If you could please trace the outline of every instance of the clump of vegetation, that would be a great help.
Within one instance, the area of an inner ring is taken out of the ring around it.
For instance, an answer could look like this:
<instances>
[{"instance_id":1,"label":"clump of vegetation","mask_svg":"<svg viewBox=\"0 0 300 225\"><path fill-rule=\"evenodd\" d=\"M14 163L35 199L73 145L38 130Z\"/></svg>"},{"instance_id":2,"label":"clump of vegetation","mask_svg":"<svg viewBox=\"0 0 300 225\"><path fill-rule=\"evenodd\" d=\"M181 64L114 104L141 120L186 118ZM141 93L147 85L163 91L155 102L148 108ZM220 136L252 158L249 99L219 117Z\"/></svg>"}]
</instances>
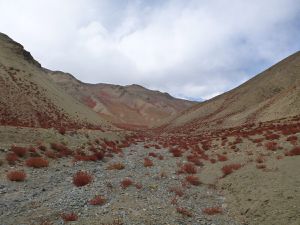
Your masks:
<instances>
[{"instance_id":1,"label":"clump of vegetation","mask_svg":"<svg viewBox=\"0 0 300 225\"><path fill-rule=\"evenodd\" d=\"M48 167L49 163L48 160L41 157L30 157L32 158L28 158L25 162L28 167L39 168Z\"/></svg>"},{"instance_id":2,"label":"clump of vegetation","mask_svg":"<svg viewBox=\"0 0 300 225\"><path fill-rule=\"evenodd\" d=\"M125 165L123 163L119 162L115 163L113 163L108 166L107 169L110 170L121 170L125 168Z\"/></svg>"},{"instance_id":3,"label":"clump of vegetation","mask_svg":"<svg viewBox=\"0 0 300 225\"><path fill-rule=\"evenodd\" d=\"M235 170L237 170L241 168L242 166L241 164L237 163L236 164L232 164L226 165L222 167L222 171L224 176L222 177L224 177L230 174Z\"/></svg>"},{"instance_id":4,"label":"clump of vegetation","mask_svg":"<svg viewBox=\"0 0 300 225\"><path fill-rule=\"evenodd\" d=\"M90 203L88 204L93 205L104 205L107 201L107 199L105 197L98 195L96 196L88 202Z\"/></svg>"},{"instance_id":5,"label":"clump of vegetation","mask_svg":"<svg viewBox=\"0 0 300 225\"><path fill-rule=\"evenodd\" d=\"M74 213L73 212L71 213L65 213L61 214L61 217L65 222L76 221L78 220L78 216Z\"/></svg>"},{"instance_id":6,"label":"clump of vegetation","mask_svg":"<svg viewBox=\"0 0 300 225\"><path fill-rule=\"evenodd\" d=\"M19 158L17 154L13 152L10 152L6 154L6 158L7 162L11 165L15 165L16 161L18 161Z\"/></svg>"},{"instance_id":7,"label":"clump of vegetation","mask_svg":"<svg viewBox=\"0 0 300 225\"><path fill-rule=\"evenodd\" d=\"M201 211L204 213L208 215L213 215L223 213L223 209L220 207L211 207L209 208L205 208Z\"/></svg>"},{"instance_id":8,"label":"clump of vegetation","mask_svg":"<svg viewBox=\"0 0 300 225\"><path fill-rule=\"evenodd\" d=\"M121 186L124 190L125 189L130 186L133 185L133 181L129 178L125 178L125 179L121 181Z\"/></svg>"},{"instance_id":9,"label":"clump of vegetation","mask_svg":"<svg viewBox=\"0 0 300 225\"><path fill-rule=\"evenodd\" d=\"M176 210L176 211L184 216L188 217L192 217L192 213L188 210L185 208L181 207L177 207Z\"/></svg>"},{"instance_id":10,"label":"clump of vegetation","mask_svg":"<svg viewBox=\"0 0 300 225\"><path fill-rule=\"evenodd\" d=\"M144 158L144 165L145 167L149 167L153 166L153 162L148 158Z\"/></svg>"},{"instance_id":11,"label":"clump of vegetation","mask_svg":"<svg viewBox=\"0 0 300 225\"><path fill-rule=\"evenodd\" d=\"M27 148L23 147L15 146L13 145L10 150L20 157L24 157L25 156L27 152Z\"/></svg>"},{"instance_id":12,"label":"clump of vegetation","mask_svg":"<svg viewBox=\"0 0 300 225\"><path fill-rule=\"evenodd\" d=\"M73 177L73 184L78 187L84 186L92 182L92 177L88 172L82 171L78 171Z\"/></svg>"},{"instance_id":13,"label":"clump of vegetation","mask_svg":"<svg viewBox=\"0 0 300 225\"><path fill-rule=\"evenodd\" d=\"M191 184L195 186L197 186L201 184L201 182L198 177L193 175L190 175L186 177L186 181Z\"/></svg>"},{"instance_id":14,"label":"clump of vegetation","mask_svg":"<svg viewBox=\"0 0 300 225\"><path fill-rule=\"evenodd\" d=\"M11 171L7 173L7 179L9 179L11 181L18 181L16 182L24 181L26 178L26 173L23 171Z\"/></svg>"},{"instance_id":15,"label":"clump of vegetation","mask_svg":"<svg viewBox=\"0 0 300 225\"><path fill-rule=\"evenodd\" d=\"M197 169L195 165L192 163L186 163L181 166L181 171L182 171L189 174L195 174L197 173Z\"/></svg>"}]
</instances>

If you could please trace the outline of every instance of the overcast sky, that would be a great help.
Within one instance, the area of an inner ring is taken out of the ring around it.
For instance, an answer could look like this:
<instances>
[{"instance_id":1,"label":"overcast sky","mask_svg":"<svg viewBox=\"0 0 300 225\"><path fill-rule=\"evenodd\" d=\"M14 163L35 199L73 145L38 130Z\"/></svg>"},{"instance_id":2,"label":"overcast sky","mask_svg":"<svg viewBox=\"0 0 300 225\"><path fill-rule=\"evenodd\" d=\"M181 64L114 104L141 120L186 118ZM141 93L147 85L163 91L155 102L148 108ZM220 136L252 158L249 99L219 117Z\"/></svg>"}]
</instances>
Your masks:
<instances>
[{"instance_id":1,"label":"overcast sky","mask_svg":"<svg viewBox=\"0 0 300 225\"><path fill-rule=\"evenodd\" d=\"M300 0L158 0L0 0L0 32L6 33L12 38L23 45L45 68L69 72L84 82L97 83L101 82L125 85L135 83L143 85L149 88L167 92L177 97L193 99L207 99L230 89L238 85L275 63L300 49Z\"/></svg>"}]
</instances>

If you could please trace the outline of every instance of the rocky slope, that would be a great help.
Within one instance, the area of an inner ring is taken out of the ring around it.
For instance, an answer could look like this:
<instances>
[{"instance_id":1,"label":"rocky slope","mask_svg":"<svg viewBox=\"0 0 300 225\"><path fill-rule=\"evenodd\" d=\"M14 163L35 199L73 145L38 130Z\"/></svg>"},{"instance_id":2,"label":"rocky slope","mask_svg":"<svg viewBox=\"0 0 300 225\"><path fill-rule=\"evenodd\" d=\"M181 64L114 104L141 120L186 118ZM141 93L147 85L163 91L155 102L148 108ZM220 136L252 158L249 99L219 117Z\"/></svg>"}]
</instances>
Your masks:
<instances>
[{"instance_id":1,"label":"rocky slope","mask_svg":"<svg viewBox=\"0 0 300 225\"><path fill-rule=\"evenodd\" d=\"M48 77L45 71L38 62L34 60L30 53L24 50L23 46L17 43L4 34L0 33L0 89L1 93L0 98L0 125L6 125L51 128L49 127L79 128L86 127L94 129L109 128L112 126L104 119L63 91Z\"/></svg>"},{"instance_id":2,"label":"rocky slope","mask_svg":"<svg viewBox=\"0 0 300 225\"><path fill-rule=\"evenodd\" d=\"M246 123L261 122L273 120L298 115L300 111L300 52L297 52L246 82L240 86L228 92L207 101L198 104L184 111L164 125L168 131L178 127L178 130L191 131L229 127L236 126Z\"/></svg>"},{"instance_id":3,"label":"rocky slope","mask_svg":"<svg viewBox=\"0 0 300 225\"><path fill-rule=\"evenodd\" d=\"M75 97L79 101L86 105L103 117L119 126L129 128L133 128L150 127L167 119L173 116L195 104L194 102L175 98L166 93L164 93L147 89L139 85L132 85L124 86L108 84L92 84L84 83L78 80L70 74L59 72L53 72L49 71L49 75L51 79L68 93Z\"/></svg>"}]
</instances>

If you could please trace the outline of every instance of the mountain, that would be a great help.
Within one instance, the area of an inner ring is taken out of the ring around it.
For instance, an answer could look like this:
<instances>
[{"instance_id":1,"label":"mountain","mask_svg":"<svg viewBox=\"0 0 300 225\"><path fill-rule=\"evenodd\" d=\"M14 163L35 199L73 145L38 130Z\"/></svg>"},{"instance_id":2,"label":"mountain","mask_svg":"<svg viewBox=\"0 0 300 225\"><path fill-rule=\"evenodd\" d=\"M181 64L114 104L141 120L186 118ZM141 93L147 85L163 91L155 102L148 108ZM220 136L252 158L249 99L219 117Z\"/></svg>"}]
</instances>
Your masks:
<instances>
[{"instance_id":1,"label":"mountain","mask_svg":"<svg viewBox=\"0 0 300 225\"><path fill-rule=\"evenodd\" d=\"M0 98L0 125L7 125L31 127L39 127L48 128L52 127L77 128L85 127L95 129L108 128L112 126L103 118L75 99L71 96L67 94L50 79L47 72L31 55L22 45L14 41L5 34L0 33L0 89L1 93Z\"/></svg>"},{"instance_id":2,"label":"mountain","mask_svg":"<svg viewBox=\"0 0 300 225\"><path fill-rule=\"evenodd\" d=\"M171 120L164 124L161 128L167 131L179 132L178 131L188 132L238 126L246 123L263 122L298 115L300 110L300 51L290 56L263 72L236 88L228 92L204 102L197 104L181 113Z\"/></svg>"},{"instance_id":3,"label":"mountain","mask_svg":"<svg viewBox=\"0 0 300 225\"><path fill-rule=\"evenodd\" d=\"M83 83L70 74L57 71L55 72L49 71L49 77L66 92L78 100L92 109L104 118L121 127L132 128L143 128L150 127L165 120L173 116L195 104L195 102L175 98L166 93L150 90L135 84L126 86L98 83L100 84L93 84Z\"/></svg>"}]
</instances>

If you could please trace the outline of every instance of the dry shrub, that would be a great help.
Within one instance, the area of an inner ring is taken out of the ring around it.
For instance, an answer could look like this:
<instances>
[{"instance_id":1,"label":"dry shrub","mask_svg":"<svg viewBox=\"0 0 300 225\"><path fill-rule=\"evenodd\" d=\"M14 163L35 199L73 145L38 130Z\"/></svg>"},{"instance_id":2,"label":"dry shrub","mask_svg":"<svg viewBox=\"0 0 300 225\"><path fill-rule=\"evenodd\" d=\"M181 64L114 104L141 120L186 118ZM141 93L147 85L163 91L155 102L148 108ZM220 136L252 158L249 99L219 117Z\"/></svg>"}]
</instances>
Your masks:
<instances>
[{"instance_id":1,"label":"dry shrub","mask_svg":"<svg viewBox=\"0 0 300 225\"><path fill-rule=\"evenodd\" d=\"M23 171L11 171L7 173L7 179L11 180L12 181L18 181L16 182L24 181L26 178L26 173Z\"/></svg>"},{"instance_id":2,"label":"dry shrub","mask_svg":"<svg viewBox=\"0 0 300 225\"><path fill-rule=\"evenodd\" d=\"M98 195L96 196L88 202L90 203L88 204L93 205L104 205L107 201L107 199L105 197Z\"/></svg>"},{"instance_id":3,"label":"dry shrub","mask_svg":"<svg viewBox=\"0 0 300 225\"><path fill-rule=\"evenodd\" d=\"M108 166L107 169L110 170L121 170L125 168L125 165L123 163L119 162L115 163L113 163Z\"/></svg>"},{"instance_id":4,"label":"dry shrub","mask_svg":"<svg viewBox=\"0 0 300 225\"><path fill-rule=\"evenodd\" d=\"M290 151L289 151L287 155L289 156L293 156L300 155L300 147L295 147Z\"/></svg>"},{"instance_id":5,"label":"dry shrub","mask_svg":"<svg viewBox=\"0 0 300 225\"><path fill-rule=\"evenodd\" d=\"M27 152L27 148L24 147L12 146L10 150L20 157L24 157L25 156Z\"/></svg>"},{"instance_id":6,"label":"dry shrub","mask_svg":"<svg viewBox=\"0 0 300 225\"><path fill-rule=\"evenodd\" d=\"M164 159L163 155L159 155L158 158L159 160L163 160Z\"/></svg>"},{"instance_id":7,"label":"dry shrub","mask_svg":"<svg viewBox=\"0 0 300 225\"><path fill-rule=\"evenodd\" d=\"M144 158L144 165L145 167L149 167L153 166L153 162L148 158Z\"/></svg>"},{"instance_id":8,"label":"dry shrub","mask_svg":"<svg viewBox=\"0 0 300 225\"><path fill-rule=\"evenodd\" d=\"M26 162L25 162L28 167L39 168L48 167L49 163L48 160L41 157L34 157L27 159Z\"/></svg>"},{"instance_id":9,"label":"dry shrub","mask_svg":"<svg viewBox=\"0 0 300 225\"><path fill-rule=\"evenodd\" d=\"M84 186L92 182L92 177L88 172L82 171L78 171L73 177L73 184L78 187Z\"/></svg>"},{"instance_id":10,"label":"dry shrub","mask_svg":"<svg viewBox=\"0 0 300 225\"><path fill-rule=\"evenodd\" d=\"M230 174L235 170L237 170L241 168L242 166L241 164L237 163L236 164L232 164L226 165L222 167L222 171L224 176L222 177L224 177Z\"/></svg>"},{"instance_id":11,"label":"dry shrub","mask_svg":"<svg viewBox=\"0 0 300 225\"><path fill-rule=\"evenodd\" d=\"M186 173L191 174L195 174L197 173L197 169L194 165L193 163L185 163L185 164L181 166L181 170L185 172Z\"/></svg>"},{"instance_id":12,"label":"dry shrub","mask_svg":"<svg viewBox=\"0 0 300 225\"><path fill-rule=\"evenodd\" d=\"M133 184L133 181L129 178L125 178L125 179L121 181L121 186L124 190L125 189Z\"/></svg>"},{"instance_id":13,"label":"dry shrub","mask_svg":"<svg viewBox=\"0 0 300 225\"><path fill-rule=\"evenodd\" d=\"M184 216L188 217L192 217L192 213L188 210L182 207L178 207L177 206L176 211Z\"/></svg>"},{"instance_id":14,"label":"dry shrub","mask_svg":"<svg viewBox=\"0 0 300 225\"><path fill-rule=\"evenodd\" d=\"M217 158L218 156L218 161L227 161L228 159L228 157L224 155L219 155L218 153Z\"/></svg>"},{"instance_id":15,"label":"dry shrub","mask_svg":"<svg viewBox=\"0 0 300 225\"><path fill-rule=\"evenodd\" d=\"M182 155L182 154L181 150L177 149L171 149L170 151L173 155L175 157L181 157Z\"/></svg>"},{"instance_id":16,"label":"dry shrub","mask_svg":"<svg viewBox=\"0 0 300 225\"><path fill-rule=\"evenodd\" d=\"M264 144L266 145L265 146L268 150L275 151L278 147L276 142L268 142Z\"/></svg>"},{"instance_id":17,"label":"dry shrub","mask_svg":"<svg viewBox=\"0 0 300 225\"><path fill-rule=\"evenodd\" d=\"M184 194L184 192L182 188L178 187L171 187L170 186L169 191L173 193L177 196L182 197Z\"/></svg>"},{"instance_id":18,"label":"dry shrub","mask_svg":"<svg viewBox=\"0 0 300 225\"><path fill-rule=\"evenodd\" d=\"M150 157L157 157L157 154L153 152L149 152L148 155Z\"/></svg>"},{"instance_id":19,"label":"dry shrub","mask_svg":"<svg viewBox=\"0 0 300 225\"><path fill-rule=\"evenodd\" d=\"M186 181L191 184L197 186L201 184L201 183L198 177L193 175L190 175L186 177Z\"/></svg>"},{"instance_id":20,"label":"dry shrub","mask_svg":"<svg viewBox=\"0 0 300 225\"><path fill-rule=\"evenodd\" d=\"M256 167L258 169L265 169L266 167L266 165L264 164L257 164Z\"/></svg>"},{"instance_id":21,"label":"dry shrub","mask_svg":"<svg viewBox=\"0 0 300 225\"><path fill-rule=\"evenodd\" d=\"M298 140L297 136L289 136L286 140L291 142L292 141L297 141Z\"/></svg>"},{"instance_id":22,"label":"dry shrub","mask_svg":"<svg viewBox=\"0 0 300 225\"><path fill-rule=\"evenodd\" d=\"M209 208L205 208L201 211L204 213L208 215L213 215L223 213L223 209L220 207L211 207Z\"/></svg>"},{"instance_id":23,"label":"dry shrub","mask_svg":"<svg viewBox=\"0 0 300 225\"><path fill-rule=\"evenodd\" d=\"M6 154L6 158L7 162L11 165L14 165L19 158L17 154L13 152L10 152Z\"/></svg>"},{"instance_id":24,"label":"dry shrub","mask_svg":"<svg viewBox=\"0 0 300 225\"><path fill-rule=\"evenodd\" d=\"M57 157L55 152L50 150L46 150L48 151L45 151L44 155L45 153L45 157L46 156L49 158L54 159L58 158Z\"/></svg>"},{"instance_id":25,"label":"dry shrub","mask_svg":"<svg viewBox=\"0 0 300 225\"><path fill-rule=\"evenodd\" d=\"M138 189L139 190L143 188L142 184L140 183L136 183L135 185L136 189Z\"/></svg>"},{"instance_id":26,"label":"dry shrub","mask_svg":"<svg viewBox=\"0 0 300 225\"><path fill-rule=\"evenodd\" d=\"M66 222L72 221L76 221L78 220L78 216L74 213L63 213L62 215L61 213L61 218Z\"/></svg>"}]
</instances>

